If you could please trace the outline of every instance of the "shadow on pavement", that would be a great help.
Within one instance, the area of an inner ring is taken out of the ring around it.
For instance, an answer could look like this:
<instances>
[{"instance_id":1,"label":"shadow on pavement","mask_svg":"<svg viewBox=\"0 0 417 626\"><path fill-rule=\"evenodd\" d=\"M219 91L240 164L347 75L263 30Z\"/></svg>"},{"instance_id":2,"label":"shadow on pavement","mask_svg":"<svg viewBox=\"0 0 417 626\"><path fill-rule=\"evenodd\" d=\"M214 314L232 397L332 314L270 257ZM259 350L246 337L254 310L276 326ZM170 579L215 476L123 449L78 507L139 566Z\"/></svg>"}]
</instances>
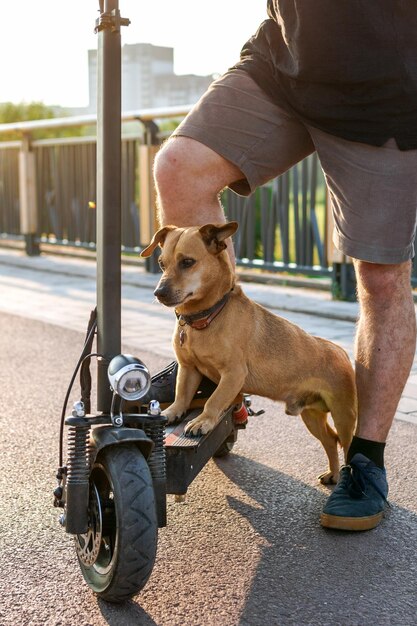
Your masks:
<instances>
[{"instance_id":1,"label":"shadow on pavement","mask_svg":"<svg viewBox=\"0 0 417 626\"><path fill-rule=\"evenodd\" d=\"M122 605L112 605L101 600L98 600L98 606L103 617L109 626L157 626L157 623L150 617L148 613L137 604L132 601L125 603Z\"/></svg>"},{"instance_id":2,"label":"shadow on pavement","mask_svg":"<svg viewBox=\"0 0 417 626\"><path fill-rule=\"evenodd\" d=\"M2 561L2 593L0 605L0 624L65 625L69 624L169 626L233 626L237 624L256 626L417 626L415 599L417 583L417 488L415 454L417 446L417 427L403 422L394 423L386 453L393 509L380 527L367 533L353 534L324 531L317 520L328 491L315 487L313 476L323 470L324 455L319 445L306 431L300 421L285 415L276 404L262 402L268 413L253 420L237 442L238 453L216 462L209 462L190 487L188 501L182 506L168 498L168 526L160 531L157 562L149 582L135 600L118 607L97 600L81 578L72 539L61 530L52 500L57 462L59 422L62 402L83 342L83 333L10 315L0 314L0 368L3 374L0 383L0 491L1 495L0 546ZM142 357L154 373L167 360L144 353Z\"/></svg>"},{"instance_id":3,"label":"shadow on pavement","mask_svg":"<svg viewBox=\"0 0 417 626\"><path fill-rule=\"evenodd\" d=\"M217 462L224 474L260 506L252 506L235 498L228 497L230 507L248 520L255 531L265 539L257 569L241 615L240 624L261 625L330 625L334 626L413 625L417 623L417 611L414 597L417 581L415 550L417 538L417 515L413 512L393 505L379 528L365 533L352 533L324 530L319 525L319 513L327 495L284 474L250 459L232 454L229 458Z\"/></svg>"}]
</instances>

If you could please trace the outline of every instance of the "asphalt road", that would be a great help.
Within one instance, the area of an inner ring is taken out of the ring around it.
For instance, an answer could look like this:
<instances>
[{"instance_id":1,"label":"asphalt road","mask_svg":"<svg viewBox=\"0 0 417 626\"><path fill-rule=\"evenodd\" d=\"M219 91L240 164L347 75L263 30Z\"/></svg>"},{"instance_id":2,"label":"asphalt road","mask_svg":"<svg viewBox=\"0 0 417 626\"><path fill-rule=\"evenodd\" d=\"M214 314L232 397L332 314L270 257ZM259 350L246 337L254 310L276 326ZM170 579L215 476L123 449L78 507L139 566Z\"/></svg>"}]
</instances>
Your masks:
<instances>
[{"instance_id":1,"label":"asphalt road","mask_svg":"<svg viewBox=\"0 0 417 626\"><path fill-rule=\"evenodd\" d=\"M254 398L254 408L266 408L265 415L252 419L247 431L242 432L232 454L224 460L210 461L191 486L186 504L177 504L169 497L167 528L160 530L157 561L149 582L137 598L119 607L98 600L85 584L79 570L71 537L60 530L52 500L57 462L59 417L66 388L83 342L83 334L45 323L0 313L0 625L84 626L91 625L226 626L239 625L262 626L412 626L417 625L417 480L416 463L417 425L396 421L387 448L391 509L381 525L371 532L355 534L326 531L319 526L318 516L328 491L315 480L326 464L323 451L297 418L285 416L279 404ZM167 360L150 353L139 354L155 373Z\"/></svg>"}]
</instances>

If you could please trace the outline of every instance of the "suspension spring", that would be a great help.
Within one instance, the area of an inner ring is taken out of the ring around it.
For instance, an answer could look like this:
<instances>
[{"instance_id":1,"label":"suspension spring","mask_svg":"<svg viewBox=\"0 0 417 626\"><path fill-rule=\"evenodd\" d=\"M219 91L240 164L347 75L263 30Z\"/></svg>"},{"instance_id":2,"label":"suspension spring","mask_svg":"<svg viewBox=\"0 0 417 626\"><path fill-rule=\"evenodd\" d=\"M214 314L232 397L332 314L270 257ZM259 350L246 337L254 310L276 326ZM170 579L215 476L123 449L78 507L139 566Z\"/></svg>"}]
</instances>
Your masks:
<instances>
[{"instance_id":1,"label":"suspension spring","mask_svg":"<svg viewBox=\"0 0 417 626\"><path fill-rule=\"evenodd\" d=\"M91 427L88 423L87 425L79 425L69 426L68 430L67 445L67 483L76 483L88 481L89 471L89 436Z\"/></svg>"},{"instance_id":2,"label":"suspension spring","mask_svg":"<svg viewBox=\"0 0 417 626\"><path fill-rule=\"evenodd\" d=\"M155 494L156 505L159 527L166 526L166 463L165 440L165 421L157 420L153 421L149 420L145 427L145 433L154 443L154 448L148 460L148 463L152 477Z\"/></svg>"},{"instance_id":3,"label":"suspension spring","mask_svg":"<svg viewBox=\"0 0 417 626\"><path fill-rule=\"evenodd\" d=\"M88 520L89 476L89 460L90 454L89 437L91 426L83 417L70 417L65 421L68 427L67 448L67 469L66 492L66 531L72 534L81 534L87 532Z\"/></svg>"},{"instance_id":4,"label":"suspension spring","mask_svg":"<svg viewBox=\"0 0 417 626\"><path fill-rule=\"evenodd\" d=\"M151 423L145 427L145 434L153 441L155 445L151 455L148 460L148 462L151 472L152 478L159 480L166 480L166 466L165 443L165 423Z\"/></svg>"}]
</instances>

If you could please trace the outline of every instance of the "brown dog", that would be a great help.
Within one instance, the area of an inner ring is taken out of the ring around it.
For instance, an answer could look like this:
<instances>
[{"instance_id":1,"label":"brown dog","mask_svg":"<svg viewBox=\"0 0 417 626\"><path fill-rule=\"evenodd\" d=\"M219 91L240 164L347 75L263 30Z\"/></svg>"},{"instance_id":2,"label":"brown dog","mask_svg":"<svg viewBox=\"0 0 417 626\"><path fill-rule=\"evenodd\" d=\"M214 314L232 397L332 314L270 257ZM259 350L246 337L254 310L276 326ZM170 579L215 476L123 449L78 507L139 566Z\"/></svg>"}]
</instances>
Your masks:
<instances>
[{"instance_id":1,"label":"brown dog","mask_svg":"<svg viewBox=\"0 0 417 626\"><path fill-rule=\"evenodd\" d=\"M204 375L219 385L207 400L201 414L187 425L185 430L189 434L207 433L212 430L226 409L230 407L239 393L254 394L285 402L287 415L300 415L309 431L321 441L329 460L329 470L318 478L324 483L336 482L339 474L338 440L346 453L352 437L357 415L357 403L353 369L345 350L329 341L310 335L294 324L271 313L245 296L236 279L226 248L225 240L233 235L238 226L235 221L221 225L208 224L202 227L178 228L174 226L167 226L159 230L141 256L148 257L159 244L163 250L159 260L163 274L154 293L162 304L176 309L177 321L173 343L179 365L175 401L163 412L170 423L184 416ZM337 433L327 422L327 414L330 410Z\"/></svg>"}]
</instances>

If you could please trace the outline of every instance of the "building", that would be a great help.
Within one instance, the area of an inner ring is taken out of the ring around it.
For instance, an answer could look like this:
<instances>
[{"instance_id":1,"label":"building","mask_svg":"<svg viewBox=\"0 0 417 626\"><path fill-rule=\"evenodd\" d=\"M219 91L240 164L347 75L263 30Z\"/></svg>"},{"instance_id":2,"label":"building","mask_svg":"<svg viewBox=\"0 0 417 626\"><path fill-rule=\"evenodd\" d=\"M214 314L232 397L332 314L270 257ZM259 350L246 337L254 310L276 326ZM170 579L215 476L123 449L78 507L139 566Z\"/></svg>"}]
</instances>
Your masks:
<instances>
[{"instance_id":1,"label":"building","mask_svg":"<svg viewBox=\"0 0 417 626\"><path fill-rule=\"evenodd\" d=\"M136 44L125 44L122 49L122 110L126 111L145 108L150 108L189 104L196 102L213 80L213 76L181 75L174 74L174 48L157 46L145 43ZM97 50L89 50L88 54L89 74L89 112L96 112L97 84Z\"/></svg>"}]
</instances>

